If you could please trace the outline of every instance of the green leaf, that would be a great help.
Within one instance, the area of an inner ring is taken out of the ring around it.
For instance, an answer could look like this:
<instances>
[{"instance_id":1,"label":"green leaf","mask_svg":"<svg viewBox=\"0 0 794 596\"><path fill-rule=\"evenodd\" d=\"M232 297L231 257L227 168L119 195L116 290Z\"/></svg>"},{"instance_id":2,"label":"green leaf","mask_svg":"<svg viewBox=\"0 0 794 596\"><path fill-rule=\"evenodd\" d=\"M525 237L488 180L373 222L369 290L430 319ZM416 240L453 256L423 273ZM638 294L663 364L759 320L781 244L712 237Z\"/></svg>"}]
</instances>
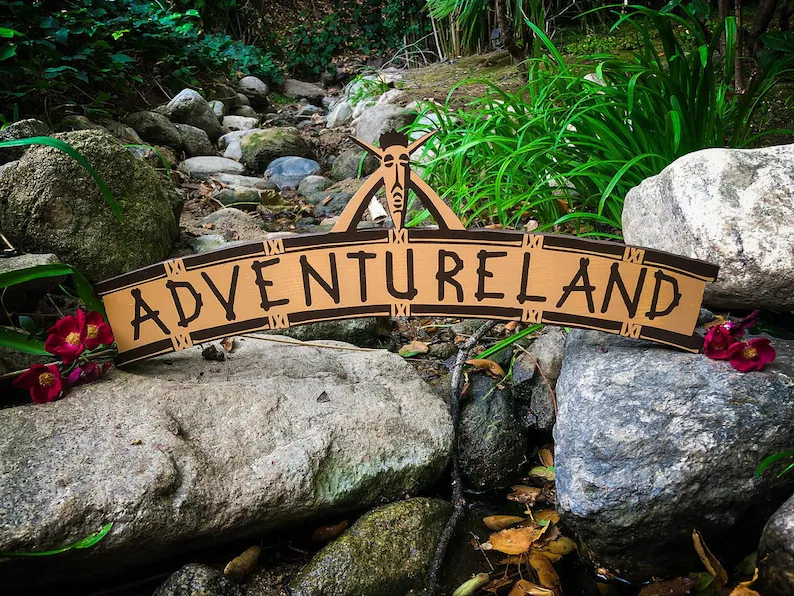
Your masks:
<instances>
[{"instance_id":1,"label":"green leaf","mask_svg":"<svg viewBox=\"0 0 794 596\"><path fill-rule=\"evenodd\" d=\"M38 279L63 276L72 274L74 270L70 265L64 264L49 264L47 265L41 265L0 273L0 288L3 288Z\"/></svg>"},{"instance_id":2,"label":"green leaf","mask_svg":"<svg viewBox=\"0 0 794 596\"><path fill-rule=\"evenodd\" d=\"M0 38L12 38L16 36L23 36L23 34L13 29L8 28L0 27Z\"/></svg>"},{"instance_id":3,"label":"green leaf","mask_svg":"<svg viewBox=\"0 0 794 596\"><path fill-rule=\"evenodd\" d=\"M499 342L493 346L485 350L476 357L486 359L508 347L517 341L543 328L544 324L534 324L519 332Z\"/></svg>"},{"instance_id":4,"label":"green leaf","mask_svg":"<svg viewBox=\"0 0 794 596\"><path fill-rule=\"evenodd\" d=\"M106 318L104 306L101 299L97 297L91 284L78 270L72 268L72 279L77 293L79 297L90 311L95 311L100 312Z\"/></svg>"},{"instance_id":5,"label":"green leaf","mask_svg":"<svg viewBox=\"0 0 794 596\"><path fill-rule=\"evenodd\" d=\"M90 164L79 152L62 140L49 137L30 137L32 138L4 141L0 142L0 148L5 147L12 147L36 145L43 145L57 148L70 156L83 166L98 185L105 199L119 222L123 222L120 207L105 183Z\"/></svg>"},{"instance_id":6,"label":"green leaf","mask_svg":"<svg viewBox=\"0 0 794 596\"><path fill-rule=\"evenodd\" d=\"M794 458L794 450L788 450L779 452L769 456L761 462L755 472L755 477L760 477L765 470L773 464L784 459ZM781 474L788 470L790 467L789 465Z\"/></svg>"},{"instance_id":7,"label":"green leaf","mask_svg":"<svg viewBox=\"0 0 794 596\"><path fill-rule=\"evenodd\" d=\"M13 350L29 354L45 356L53 356L44 349L44 342L38 339L30 338L27 334L23 334L5 327L0 327L0 345Z\"/></svg>"},{"instance_id":8,"label":"green leaf","mask_svg":"<svg viewBox=\"0 0 794 596\"><path fill-rule=\"evenodd\" d=\"M56 555L74 549L84 549L92 547L104 538L109 532L113 525L113 521L103 526L101 530L75 542L53 550L37 552L0 552L0 557L35 557Z\"/></svg>"},{"instance_id":9,"label":"green leaf","mask_svg":"<svg viewBox=\"0 0 794 596\"><path fill-rule=\"evenodd\" d=\"M123 64L128 63L135 62L136 59L124 54L118 53L111 56L111 57L114 62Z\"/></svg>"},{"instance_id":10,"label":"green leaf","mask_svg":"<svg viewBox=\"0 0 794 596\"><path fill-rule=\"evenodd\" d=\"M35 334L36 330L36 326L34 320L29 316L22 315L18 317L19 321L19 326L24 330L30 335Z\"/></svg>"},{"instance_id":11,"label":"green leaf","mask_svg":"<svg viewBox=\"0 0 794 596\"><path fill-rule=\"evenodd\" d=\"M7 45L0 50L0 61L2 61L12 57L16 55L17 46L13 44Z\"/></svg>"}]
</instances>

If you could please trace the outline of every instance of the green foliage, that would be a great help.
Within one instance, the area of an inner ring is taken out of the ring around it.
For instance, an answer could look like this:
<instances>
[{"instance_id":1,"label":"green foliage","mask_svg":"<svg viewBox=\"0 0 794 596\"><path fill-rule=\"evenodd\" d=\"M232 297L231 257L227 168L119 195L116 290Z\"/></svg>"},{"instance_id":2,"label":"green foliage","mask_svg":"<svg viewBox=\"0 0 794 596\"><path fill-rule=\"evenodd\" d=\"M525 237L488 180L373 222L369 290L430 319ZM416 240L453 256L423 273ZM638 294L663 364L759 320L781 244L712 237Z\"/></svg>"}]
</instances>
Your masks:
<instances>
[{"instance_id":1,"label":"green foliage","mask_svg":"<svg viewBox=\"0 0 794 596\"><path fill-rule=\"evenodd\" d=\"M570 65L540 29L529 23L549 54L528 62L528 84L514 93L489 83L487 92L462 108L428 106L427 111L434 113L442 131L430 142L438 157L429 161L424 172L436 188L443 188L454 209L469 223L495 221L506 227L520 227L531 217L540 221L539 231L557 228L587 236L619 238L623 200L628 190L686 153L709 147L743 147L756 140L749 123L761 100L789 70L794 60L792 56L758 72L743 95L733 93L736 23L729 17L711 33L696 21L635 6L615 26L624 22L635 28L642 46L629 58L606 55L584 56ZM724 31L727 50L723 57L718 56L719 31ZM606 86L584 79L582 74L594 70ZM415 214L412 225L429 217L426 211ZM427 119L419 119L414 129L427 130ZM681 37L688 27L688 38Z\"/></svg>"},{"instance_id":2,"label":"green foliage","mask_svg":"<svg viewBox=\"0 0 794 596\"><path fill-rule=\"evenodd\" d=\"M84 549L91 548L103 539L109 532L113 525L113 521L103 526L101 530L75 542L58 548L53 550L37 552L0 552L0 557L34 557L55 555L75 549Z\"/></svg>"},{"instance_id":3,"label":"green foliage","mask_svg":"<svg viewBox=\"0 0 794 596\"><path fill-rule=\"evenodd\" d=\"M576 40L564 44L563 49L565 53L579 56L586 55L611 53L619 51L630 50L634 50L640 48L640 41L635 31L630 28L624 27L606 34L601 34L592 32Z\"/></svg>"},{"instance_id":4,"label":"green foliage","mask_svg":"<svg viewBox=\"0 0 794 596\"><path fill-rule=\"evenodd\" d=\"M785 451L779 452L765 458L759 465L755 472L755 476L758 477L762 475L764 471L772 465L782 460L794 458L794 450L787 450ZM779 477L794 468L794 463L789 463L776 475Z\"/></svg>"},{"instance_id":5,"label":"green foliage","mask_svg":"<svg viewBox=\"0 0 794 596\"><path fill-rule=\"evenodd\" d=\"M151 0L74 0L67 5L49 0L13 0L4 2L6 9L0 28L0 101L9 106L16 102L29 111L48 109L65 101L77 101L87 111L107 108L112 94L127 94L144 81L144 75L162 77L166 84L195 85L204 77L214 75L230 76L238 72L257 75L270 80L278 79L280 74L270 54L221 34L208 34L203 31L198 11L174 12Z\"/></svg>"},{"instance_id":6,"label":"green foliage","mask_svg":"<svg viewBox=\"0 0 794 596\"><path fill-rule=\"evenodd\" d=\"M379 97L389 89L388 83L378 75L375 70L370 72L364 72L356 76L350 83L352 91L350 95L350 103L354 106L363 101Z\"/></svg>"}]
</instances>

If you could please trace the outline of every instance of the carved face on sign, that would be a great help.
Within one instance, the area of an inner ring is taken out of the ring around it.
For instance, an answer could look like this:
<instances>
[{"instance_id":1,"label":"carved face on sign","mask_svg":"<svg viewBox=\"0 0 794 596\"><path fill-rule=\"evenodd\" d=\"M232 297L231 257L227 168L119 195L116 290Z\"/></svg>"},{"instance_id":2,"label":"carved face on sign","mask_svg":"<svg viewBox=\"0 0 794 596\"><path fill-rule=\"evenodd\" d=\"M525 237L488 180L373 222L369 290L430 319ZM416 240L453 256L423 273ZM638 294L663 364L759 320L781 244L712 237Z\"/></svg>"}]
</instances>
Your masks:
<instances>
[{"instance_id":1,"label":"carved face on sign","mask_svg":"<svg viewBox=\"0 0 794 596\"><path fill-rule=\"evenodd\" d=\"M466 230L451 208L410 168L410 155L431 137L433 132L411 143L405 135L392 132L381 136L380 148L355 140L380 160L380 166L351 199L330 233L292 236L237 245L211 252L173 259L98 284L119 351L119 365L231 335L343 318L385 316L473 317L583 327L654 341L691 351L700 351L703 341L694 331L705 284L716 279L717 266L660 251L574 237L488 229ZM383 187L395 227L357 230L357 225L372 198ZM409 190L413 192L437 223L437 228L405 228Z\"/></svg>"}]
</instances>

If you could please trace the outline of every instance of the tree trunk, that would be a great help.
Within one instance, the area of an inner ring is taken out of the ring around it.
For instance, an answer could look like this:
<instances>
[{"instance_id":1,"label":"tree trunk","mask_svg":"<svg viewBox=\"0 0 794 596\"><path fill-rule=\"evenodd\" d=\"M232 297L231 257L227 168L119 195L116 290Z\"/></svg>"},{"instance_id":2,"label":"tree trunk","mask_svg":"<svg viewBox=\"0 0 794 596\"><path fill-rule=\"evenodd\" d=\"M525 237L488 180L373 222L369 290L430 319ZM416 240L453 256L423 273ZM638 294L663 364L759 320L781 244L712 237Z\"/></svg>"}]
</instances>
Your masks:
<instances>
[{"instance_id":1,"label":"tree trunk","mask_svg":"<svg viewBox=\"0 0 794 596\"><path fill-rule=\"evenodd\" d=\"M779 28L781 32L786 32L790 30L790 20L792 9L791 4L789 0L784 0L781 5L779 17Z\"/></svg>"},{"instance_id":2,"label":"tree trunk","mask_svg":"<svg viewBox=\"0 0 794 596\"><path fill-rule=\"evenodd\" d=\"M719 16L720 20L725 19L728 13L728 4L729 0L718 0L718 8ZM719 50L721 55L725 56L725 36L724 31L720 30L720 37Z\"/></svg>"},{"instance_id":3,"label":"tree trunk","mask_svg":"<svg viewBox=\"0 0 794 596\"><path fill-rule=\"evenodd\" d=\"M737 29L737 35L735 57L735 88L737 93L743 93L745 89L745 82L743 70L743 40L744 36L742 14L742 0L735 0L735 13Z\"/></svg>"},{"instance_id":4,"label":"tree trunk","mask_svg":"<svg viewBox=\"0 0 794 596\"><path fill-rule=\"evenodd\" d=\"M507 9L507 2L511 0L495 0L495 10L497 22L500 30L500 34L504 42L505 49L508 51L514 63L519 63L523 61L525 57L521 49L516 43L513 23Z\"/></svg>"},{"instance_id":5,"label":"tree trunk","mask_svg":"<svg viewBox=\"0 0 794 596\"><path fill-rule=\"evenodd\" d=\"M777 0L761 0L756 13L754 20L746 38L747 46L750 55L755 55L759 38L763 34L768 30L774 15L777 4Z\"/></svg>"}]
</instances>

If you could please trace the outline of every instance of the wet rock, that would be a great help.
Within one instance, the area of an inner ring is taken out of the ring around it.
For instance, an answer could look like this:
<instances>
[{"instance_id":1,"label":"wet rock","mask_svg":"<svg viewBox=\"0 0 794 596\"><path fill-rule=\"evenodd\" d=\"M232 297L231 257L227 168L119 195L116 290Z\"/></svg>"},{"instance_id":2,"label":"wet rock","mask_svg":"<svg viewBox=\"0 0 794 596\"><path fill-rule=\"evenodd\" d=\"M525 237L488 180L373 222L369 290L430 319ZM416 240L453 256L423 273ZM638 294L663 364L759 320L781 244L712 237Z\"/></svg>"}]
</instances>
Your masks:
<instances>
[{"instance_id":1,"label":"wet rock","mask_svg":"<svg viewBox=\"0 0 794 596\"><path fill-rule=\"evenodd\" d=\"M144 142L134 129L117 121L109 119L97 120L97 123L115 137L124 143L131 144L141 144Z\"/></svg>"},{"instance_id":2,"label":"wet rock","mask_svg":"<svg viewBox=\"0 0 794 596\"><path fill-rule=\"evenodd\" d=\"M270 189L260 189L248 187L236 186L230 186L225 188L217 190L212 193L212 198L217 200L223 204L228 206L243 203L249 206L261 205L265 205L269 207L272 212L277 207L286 208L290 208L278 191Z\"/></svg>"},{"instance_id":3,"label":"wet rock","mask_svg":"<svg viewBox=\"0 0 794 596\"><path fill-rule=\"evenodd\" d=\"M259 120L259 114L252 107L247 105L243 105L233 111L233 115L238 117L251 118Z\"/></svg>"},{"instance_id":4,"label":"wet rock","mask_svg":"<svg viewBox=\"0 0 794 596\"><path fill-rule=\"evenodd\" d=\"M300 107L295 116L299 119L310 119L314 116L318 114L322 114L322 108L311 104L307 104Z\"/></svg>"},{"instance_id":5,"label":"wet rock","mask_svg":"<svg viewBox=\"0 0 794 596\"><path fill-rule=\"evenodd\" d=\"M306 197L308 202L315 205L314 210L317 215L321 217L328 217L338 215L342 212L349 201L358 189L363 183L363 179L347 179L336 183L321 193L314 194L310 197ZM329 197L331 198L326 203L325 199Z\"/></svg>"},{"instance_id":6,"label":"wet rock","mask_svg":"<svg viewBox=\"0 0 794 596\"><path fill-rule=\"evenodd\" d=\"M423 587L437 541L451 512L451 504L437 499L415 498L380 507L365 514L344 534L319 552L288 585L291 596L400 596Z\"/></svg>"},{"instance_id":7,"label":"wet rock","mask_svg":"<svg viewBox=\"0 0 794 596\"><path fill-rule=\"evenodd\" d=\"M200 156L208 156L215 155L215 148L204 130L185 124L175 124L180 133L182 138L182 144L185 152L189 157Z\"/></svg>"},{"instance_id":8,"label":"wet rock","mask_svg":"<svg viewBox=\"0 0 794 596\"><path fill-rule=\"evenodd\" d=\"M238 82L238 90L249 99L252 105L268 105L268 101L267 96L269 92L268 86L260 79L254 76L246 76Z\"/></svg>"},{"instance_id":9,"label":"wet rock","mask_svg":"<svg viewBox=\"0 0 794 596\"><path fill-rule=\"evenodd\" d=\"M54 148L41 146L30 148L14 168L5 171L0 179L0 193L4 198L0 211L0 228L13 244L22 250L56 254L62 261L75 265L92 283L165 259L179 234L178 220L183 201L172 185L148 165L138 160L117 140L109 134L94 130L55 135L79 151L93 166L120 205L123 224L116 219L95 182L75 160Z\"/></svg>"},{"instance_id":10,"label":"wet rock","mask_svg":"<svg viewBox=\"0 0 794 596\"><path fill-rule=\"evenodd\" d=\"M185 566L173 574L155 591L154 596L244 596L244 591L238 586L229 580L220 572L210 567L194 563Z\"/></svg>"},{"instance_id":11,"label":"wet rock","mask_svg":"<svg viewBox=\"0 0 794 596\"><path fill-rule=\"evenodd\" d=\"M704 303L710 307L751 309L761 307L784 311L794 310L794 200L794 145L755 149L708 149L691 153L675 161L658 175L645 180L627 194L623 215L623 230L626 242L718 263L720 270L717 281L706 285Z\"/></svg>"},{"instance_id":12,"label":"wet rock","mask_svg":"<svg viewBox=\"0 0 794 596\"><path fill-rule=\"evenodd\" d=\"M227 158L216 156L197 156L185 160L179 166L180 171L193 178L204 179L216 174L241 174L244 170L243 165L233 160Z\"/></svg>"},{"instance_id":13,"label":"wet rock","mask_svg":"<svg viewBox=\"0 0 794 596\"><path fill-rule=\"evenodd\" d=\"M305 178L299 183L297 191L300 196L308 197L319 195L335 183L331 180L322 176L313 175Z\"/></svg>"},{"instance_id":14,"label":"wet rock","mask_svg":"<svg viewBox=\"0 0 794 596\"><path fill-rule=\"evenodd\" d=\"M262 190L276 190L277 188L275 184L267 179L263 178L233 174L216 174L209 177L213 180L221 183L226 186L252 188Z\"/></svg>"},{"instance_id":15,"label":"wet rock","mask_svg":"<svg viewBox=\"0 0 794 596\"><path fill-rule=\"evenodd\" d=\"M762 372L738 373L728 363L627 338L597 332L575 330L568 335L562 371L556 385L558 412L554 430L558 509L566 523L582 537L595 563L632 580L690 570L698 565L691 538L692 528L698 528L710 545L741 546L758 537L751 535L794 490L794 475L754 477L754 471L764 457L794 445L794 342L776 339L777 360Z\"/></svg>"},{"instance_id":16,"label":"wet rock","mask_svg":"<svg viewBox=\"0 0 794 596\"><path fill-rule=\"evenodd\" d=\"M758 584L753 587L762 594L787 595L794 594L794 497L787 500L774 514L765 525L758 550L758 563L759 575Z\"/></svg>"},{"instance_id":17,"label":"wet rock","mask_svg":"<svg viewBox=\"0 0 794 596\"><path fill-rule=\"evenodd\" d=\"M258 123L258 118L253 118L234 115L229 116L224 116L222 123L223 127L231 131L242 131L255 129ZM222 135L225 137L228 135Z\"/></svg>"},{"instance_id":18,"label":"wet rock","mask_svg":"<svg viewBox=\"0 0 794 596\"><path fill-rule=\"evenodd\" d=\"M373 173L378 167L379 163L378 159L363 150L353 149L344 150L334 161L331 170L331 176L337 180L341 180L359 177L359 169L361 166L361 177L366 177Z\"/></svg>"},{"instance_id":19,"label":"wet rock","mask_svg":"<svg viewBox=\"0 0 794 596\"><path fill-rule=\"evenodd\" d=\"M223 103L227 111L233 110L241 106L242 104L239 99L238 94L232 87L224 84L215 84L208 95L209 98L213 100L218 100Z\"/></svg>"},{"instance_id":20,"label":"wet rock","mask_svg":"<svg viewBox=\"0 0 794 596\"><path fill-rule=\"evenodd\" d=\"M296 128L288 127L284 128L275 128L258 130L243 137L240 141L242 156L242 162L251 170L257 172L264 172L267 166L275 159L286 156L311 157L311 150Z\"/></svg>"},{"instance_id":21,"label":"wet rock","mask_svg":"<svg viewBox=\"0 0 794 596\"><path fill-rule=\"evenodd\" d=\"M251 106L250 101L247 96L242 93L238 93L237 96L239 100L240 104L240 107L245 106Z\"/></svg>"},{"instance_id":22,"label":"wet rock","mask_svg":"<svg viewBox=\"0 0 794 596\"><path fill-rule=\"evenodd\" d=\"M159 110L173 122L187 124L199 128L205 131L212 142L216 142L223 133L222 128L213 109L203 97L197 91L190 89L184 89Z\"/></svg>"},{"instance_id":23,"label":"wet rock","mask_svg":"<svg viewBox=\"0 0 794 596\"><path fill-rule=\"evenodd\" d=\"M518 471L526 455L528 444L521 421L516 414L510 388L498 389L497 380L478 372L469 376L470 387L461 408L458 444L461 469L467 486L479 489L493 489L506 485Z\"/></svg>"},{"instance_id":24,"label":"wet rock","mask_svg":"<svg viewBox=\"0 0 794 596\"><path fill-rule=\"evenodd\" d=\"M386 351L346 352L242 338L223 364L204 361L199 346L109 372L101 381L75 388L66 399L41 407L33 405L0 410L0 423L5 430L0 441L0 503L14 502L0 527L0 550L22 551L50 549L88 535L109 521L116 522L108 536L94 548L47 560L0 562L0 575L7 590L33 587L37 582L97 578L198 548L261 535L325 516L340 515L427 488L437 479L449 459L452 431L447 409L403 358ZM440 505L410 505L392 520L385 546L396 542L394 529L413 528L403 546L425 553L424 543L435 544L434 526L440 522ZM388 564L403 567L402 557Z\"/></svg>"},{"instance_id":25,"label":"wet rock","mask_svg":"<svg viewBox=\"0 0 794 596\"><path fill-rule=\"evenodd\" d=\"M124 119L124 123L132 128L145 142L155 145L164 145L178 149L182 149L182 137L177 128L163 115L156 112L148 111L140 111L129 115Z\"/></svg>"},{"instance_id":26,"label":"wet rock","mask_svg":"<svg viewBox=\"0 0 794 596\"><path fill-rule=\"evenodd\" d=\"M320 164L313 160L301 157L287 156L276 159L270 163L265 172L266 177L278 186L279 190L288 189L295 189L302 180L307 177L316 174L320 169Z\"/></svg>"},{"instance_id":27,"label":"wet rock","mask_svg":"<svg viewBox=\"0 0 794 596\"><path fill-rule=\"evenodd\" d=\"M239 145L239 140L245 136L254 132L262 129L254 129L250 130L245 130L233 131L223 135L219 138L218 143L219 150L223 150L230 146L233 142L237 142Z\"/></svg>"},{"instance_id":28,"label":"wet rock","mask_svg":"<svg viewBox=\"0 0 794 596\"><path fill-rule=\"evenodd\" d=\"M316 103L320 102L325 94L322 88L314 84L301 81L294 79L287 79L284 84L283 89L283 94L290 99L306 99L312 103Z\"/></svg>"},{"instance_id":29,"label":"wet rock","mask_svg":"<svg viewBox=\"0 0 794 596\"><path fill-rule=\"evenodd\" d=\"M226 108L222 101L216 100L212 100L208 102L210 106L221 123L226 113Z\"/></svg>"},{"instance_id":30,"label":"wet rock","mask_svg":"<svg viewBox=\"0 0 794 596\"><path fill-rule=\"evenodd\" d=\"M0 130L0 142L27 138L39 136L48 136L51 132L49 126L44 122L34 119L25 119L10 124ZM0 148L0 163L4 163L20 159L25 151L27 147Z\"/></svg>"},{"instance_id":31,"label":"wet rock","mask_svg":"<svg viewBox=\"0 0 794 596\"><path fill-rule=\"evenodd\" d=\"M302 341L329 340L341 341L361 347L382 347L384 343L388 341L390 332L390 319L386 318L368 317L367 318L317 322L298 326L275 332L273 334L285 335Z\"/></svg>"},{"instance_id":32,"label":"wet rock","mask_svg":"<svg viewBox=\"0 0 794 596\"><path fill-rule=\"evenodd\" d=\"M513 394L521 417L526 428L551 433L556 419L553 393L561 370L565 343L565 331L556 327L549 327L530 345L526 352L519 352L514 361L512 371ZM538 366L543 373L538 372Z\"/></svg>"},{"instance_id":33,"label":"wet rock","mask_svg":"<svg viewBox=\"0 0 794 596\"><path fill-rule=\"evenodd\" d=\"M414 122L417 115L401 107L388 104L378 104L365 109L360 116L356 124L356 137L372 144L378 144L381 135L391 130L399 131Z\"/></svg>"},{"instance_id":34,"label":"wet rock","mask_svg":"<svg viewBox=\"0 0 794 596\"><path fill-rule=\"evenodd\" d=\"M348 101L342 101L336 104L328 116L326 122L326 126L329 128L334 128L345 125L347 123L352 119L353 113L353 109L351 105Z\"/></svg>"},{"instance_id":35,"label":"wet rock","mask_svg":"<svg viewBox=\"0 0 794 596\"><path fill-rule=\"evenodd\" d=\"M92 121L88 118L86 116L74 114L67 115L58 123L57 128L60 132L66 132L82 130L101 130L108 133L110 132L104 127Z\"/></svg>"}]
</instances>

